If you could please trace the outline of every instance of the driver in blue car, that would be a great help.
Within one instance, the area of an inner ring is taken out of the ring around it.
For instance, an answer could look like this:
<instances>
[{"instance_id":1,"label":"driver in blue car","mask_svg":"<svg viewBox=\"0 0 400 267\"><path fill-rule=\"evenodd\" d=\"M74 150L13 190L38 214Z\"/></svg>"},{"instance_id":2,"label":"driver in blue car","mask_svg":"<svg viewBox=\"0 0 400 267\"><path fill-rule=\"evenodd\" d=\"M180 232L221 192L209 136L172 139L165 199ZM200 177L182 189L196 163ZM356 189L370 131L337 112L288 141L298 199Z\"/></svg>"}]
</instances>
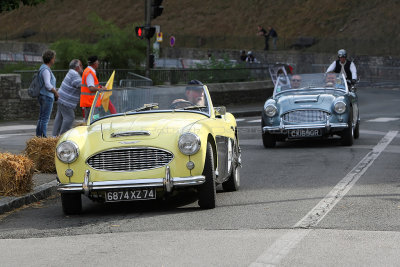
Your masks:
<instances>
[{"instance_id":1,"label":"driver in blue car","mask_svg":"<svg viewBox=\"0 0 400 267\"><path fill-rule=\"evenodd\" d=\"M205 99L203 86L202 82L201 82L197 80L191 80L185 90L185 98L187 99L176 99L171 103L172 108L183 108L189 106L205 106Z\"/></svg>"},{"instance_id":2,"label":"driver in blue car","mask_svg":"<svg viewBox=\"0 0 400 267\"><path fill-rule=\"evenodd\" d=\"M343 73L345 76L346 80L351 81L351 84L355 84L357 79L357 71L354 62L350 61L347 60L347 54L346 50L342 49L341 48L338 52L338 60L334 61L328 68L326 71L326 73L332 72L337 73Z\"/></svg>"}]
</instances>

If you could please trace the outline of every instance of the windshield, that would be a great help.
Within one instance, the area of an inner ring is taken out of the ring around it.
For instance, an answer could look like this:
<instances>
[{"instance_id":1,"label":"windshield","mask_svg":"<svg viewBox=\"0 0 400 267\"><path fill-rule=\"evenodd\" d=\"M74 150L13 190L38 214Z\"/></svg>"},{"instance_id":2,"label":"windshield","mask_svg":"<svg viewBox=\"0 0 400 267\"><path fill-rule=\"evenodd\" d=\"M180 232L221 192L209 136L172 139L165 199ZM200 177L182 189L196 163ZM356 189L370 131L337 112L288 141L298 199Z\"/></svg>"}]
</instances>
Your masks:
<instances>
[{"instance_id":1,"label":"windshield","mask_svg":"<svg viewBox=\"0 0 400 267\"><path fill-rule=\"evenodd\" d=\"M341 90L346 91L347 89L345 80L343 75L334 73L316 73L314 74L302 74L284 75L280 75L277 79L276 84L274 90L274 95L279 94L285 92L295 92L313 89L330 89Z\"/></svg>"},{"instance_id":2,"label":"windshield","mask_svg":"<svg viewBox=\"0 0 400 267\"><path fill-rule=\"evenodd\" d=\"M92 107L92 114L90 119L90 123L103 118L111 116L126 115L148 112L190 112L201 113L210 117L209 100L205 90L205 86L199 85L189 86L159 87L137 88L119 88L111 90L102 91L97 94L93 103L95 103Z\"/></svg>"}]
</instances>

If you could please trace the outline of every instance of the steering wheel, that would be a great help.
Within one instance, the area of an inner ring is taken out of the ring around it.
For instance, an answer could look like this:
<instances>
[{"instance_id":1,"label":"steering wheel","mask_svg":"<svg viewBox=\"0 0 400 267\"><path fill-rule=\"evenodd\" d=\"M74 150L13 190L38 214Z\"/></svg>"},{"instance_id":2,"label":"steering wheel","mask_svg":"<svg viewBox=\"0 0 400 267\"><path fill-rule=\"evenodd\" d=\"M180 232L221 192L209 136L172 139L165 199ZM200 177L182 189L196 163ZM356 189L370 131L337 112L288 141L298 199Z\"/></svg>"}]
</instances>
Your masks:
<instances>
[{"instance_id":1,"label":"steering wheel","mask_svg":"<svg viewBox=\"0 0 400 267\"><path fill-rule=\"evenodd\" d=\"M170 108L173 109L182 108L187 106L191 106L195 105L191 102L186 100L181 99L183 100L178 100L170 105Z\"/></svg>"}]
</instances>

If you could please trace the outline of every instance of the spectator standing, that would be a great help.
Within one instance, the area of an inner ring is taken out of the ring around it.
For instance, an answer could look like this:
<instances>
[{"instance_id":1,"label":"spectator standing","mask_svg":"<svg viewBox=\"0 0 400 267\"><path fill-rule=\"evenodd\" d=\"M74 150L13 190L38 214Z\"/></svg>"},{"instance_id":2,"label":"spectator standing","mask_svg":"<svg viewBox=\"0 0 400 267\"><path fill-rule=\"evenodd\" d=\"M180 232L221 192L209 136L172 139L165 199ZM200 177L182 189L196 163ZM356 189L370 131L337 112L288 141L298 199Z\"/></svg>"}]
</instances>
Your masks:
<instances>
[{"instance_id":1,"label":"spectator standing","mask_svg":"<svg viewBox=\"0 0 400 267\"><path fill-rule=\"evenodd\" d=\"M246 61L247 56L245 52L245 50L241 50L240 59L240 60L244 62L245 61Z\"/></svg>"},{"instance_id":2,"label":"spectator standing","mask_svg":"<svg viewBox=\"0 0 400 267\"><path fill-rule=\"evenodd\" d=\"M247 54L246 62L252 63L256 63L257 61L252 52L253 51L248 51L248 56Z\"/></svg>"},{"instance_id":3,"label":"spectator standing","mask_svg":"<svg viewBox=\"0 0 400 267\"><path fill-rule=\"evenodd\" d=\"M276 31L270 26L269 26L268 30L269 28L268 36L272 38L273 43L273 47L275 51L277 48L277 43L278 35Z\"/></svg>"},{"instance_id":4,"label":"spectator standing","mask_svg":"<svg viewBox=\"0 0 400 267\"><path fill-rule=\"evenodd\" d=\"M83 71L82 78L80 105L84 110L85 116L85 121L87 121L93 101L95 97L96 92L102 90L103 86L100 85L96 75L96 71L99 65L98 56L92 56L88 58L88 67Z\"/></svg>"},{"instance_id":5,"label":"spectator standing","mask_svg":"<svg viewBox=\"0 0 400 267\"><path fill-rule=\"evenodd\" d=\"M73 59L69 65L69 70L62 83L58 91L59 95L57 111L54 123L52 136L57 136L62 134L72 128L72 125L75 119L75 114L74 110L76 107L80 99L82 78L81 79L81 75L83 70L82 62L78 59Z\"/></svg>"},{"instance_id":6,"label":"spectator standing","mask_svg":"<svg viewBox=\"0 0 400 267\"><path fill-rule=\"evenodd\" d=\"M268 50L269 48L269 34L267 34L266 30L260 25L258 25L258 30L257 35L262 36L265 38L265 45L264 50Z\"/></svg>"},{"instance_id":7,"label":"spectator standing","mask_svg":"<svg viewBox=\"0 0 400 267\"><path fill-rule=\"evenodd\" d=\"M338 59L331 64L326 71L326 73L332 72L337 73L342 73L345 75L346 79L351 81L352 84L355 84L357 79L357 70L355 65L354 62L347 60L347 54L346 50L342 49L341 48L338 52Z\"/></svg>"},{"instance_id":8,"label":"spectator standing","mask_svg":"<svg viewBox=\"0 0 400 267\"><path fill-rule=\"evenodd\" d=\"M38 101L40 106L40 111L36 129L36 136L41 137L47 137L47 128L50 118L53 106L54 101L57 101L59 95L55 88L56 88L56 79L50 68L54 65L56 57L56 52L52 50L46 50L42 56L43 60L43 64L39 67L39 78L41 82L42 86L40 93L38 97Z\"/></svg>"}]
</instances>

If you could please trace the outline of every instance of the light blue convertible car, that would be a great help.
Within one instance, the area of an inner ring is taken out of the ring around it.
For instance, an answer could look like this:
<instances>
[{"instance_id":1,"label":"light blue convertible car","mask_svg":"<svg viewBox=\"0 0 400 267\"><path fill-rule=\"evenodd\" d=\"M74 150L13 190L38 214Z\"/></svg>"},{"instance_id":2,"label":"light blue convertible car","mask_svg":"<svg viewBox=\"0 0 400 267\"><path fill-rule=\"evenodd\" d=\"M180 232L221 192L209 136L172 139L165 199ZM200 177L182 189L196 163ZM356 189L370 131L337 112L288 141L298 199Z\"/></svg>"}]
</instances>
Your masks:
<instances>
[{"instance_id":1,"label":"light blue convertible car","mask_svg":"<svg viewBox=\"0 0 400 267\"><path fill-rule=\"evenodd\" d=\"M360 119L358 105L358 100L355 88L350 88L342 74L330 73L317 73L313 74L287 75L280 75L276 80L273 96L265 102L262 114L262 138L264 147L269 148L275 147L277 141L285 141L293 139L326 138L335 135L340 136L342 144L346 146L351 146L354 139L359 137L359 131Z\"/></svg>"}]
</instances>

